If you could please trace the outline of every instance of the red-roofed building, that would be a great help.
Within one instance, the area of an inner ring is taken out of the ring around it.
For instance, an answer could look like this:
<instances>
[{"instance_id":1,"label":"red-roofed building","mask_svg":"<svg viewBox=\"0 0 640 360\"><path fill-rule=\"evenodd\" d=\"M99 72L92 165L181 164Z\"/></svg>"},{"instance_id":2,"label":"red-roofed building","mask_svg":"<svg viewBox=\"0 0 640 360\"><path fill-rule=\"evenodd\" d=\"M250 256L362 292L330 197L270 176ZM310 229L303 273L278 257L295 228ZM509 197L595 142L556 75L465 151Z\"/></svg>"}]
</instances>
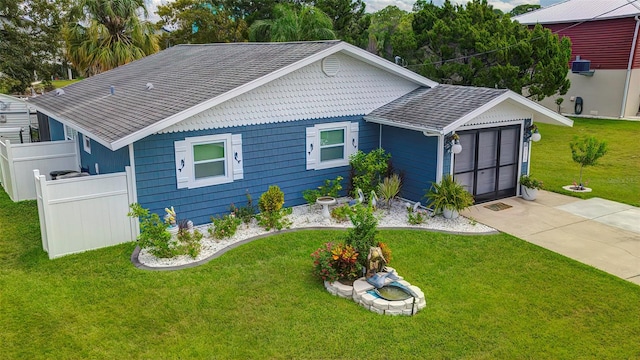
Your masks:
<instances>
[{"instance_id":1,"label":"red-roofed building","mask_svg":"<svg viewBox=\"0 0 640 360\"><path fill-rule=\"evenodd\" d=\"M568 77L571 82L571 86L561 106L561 112L572 115L600 117L625 118L636 117L640 111L640 55L638 38L640 26L640 0L568 0L557 4L515 17L515 21L532 26L539 23L562 37L569 37L572 42L572 57ZM557 110L555 98L549 98L541 101L546 107Z\"/></svg>"}]
</instances>

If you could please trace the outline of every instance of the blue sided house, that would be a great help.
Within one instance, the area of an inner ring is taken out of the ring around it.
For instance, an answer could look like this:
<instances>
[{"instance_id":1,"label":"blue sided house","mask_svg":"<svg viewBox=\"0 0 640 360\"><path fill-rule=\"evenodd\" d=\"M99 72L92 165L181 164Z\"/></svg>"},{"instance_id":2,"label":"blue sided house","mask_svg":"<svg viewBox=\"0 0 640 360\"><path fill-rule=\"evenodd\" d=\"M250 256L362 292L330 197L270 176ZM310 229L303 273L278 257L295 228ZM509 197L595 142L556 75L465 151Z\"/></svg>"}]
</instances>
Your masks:
<instances>
[{"instance_id":1,"label":"blue sided house","mask_svg":"<svg viewBox=\"0 0 640 360\"><path fill-rule=\"evenodd\" d=\"M420 201L432 182L439 181L444 174L453 174L480 202L519 194L519 175L529 171L531 129L534 121L571 126L570 120L509 90L455 86L440 84L342 41L317 41L313 42L179 45L31 100L38 109L42 138L52 140L77 139L80 166L95 175L122 171L126 165L131 167L135 180L135 197L142 206L162 215L164 207L174 206L182 218L189 218L197 224L208 223L212 215L228 212L230 203L243 204L247 190L255 199L271 185L279 185L285 194L285 207L304 203L303 190L317 187L326 179L349 176L349 156L358 150L367 151L380 147L391 153L394 168L404 173L403 198Z\"/></svg>"}]
</instances>

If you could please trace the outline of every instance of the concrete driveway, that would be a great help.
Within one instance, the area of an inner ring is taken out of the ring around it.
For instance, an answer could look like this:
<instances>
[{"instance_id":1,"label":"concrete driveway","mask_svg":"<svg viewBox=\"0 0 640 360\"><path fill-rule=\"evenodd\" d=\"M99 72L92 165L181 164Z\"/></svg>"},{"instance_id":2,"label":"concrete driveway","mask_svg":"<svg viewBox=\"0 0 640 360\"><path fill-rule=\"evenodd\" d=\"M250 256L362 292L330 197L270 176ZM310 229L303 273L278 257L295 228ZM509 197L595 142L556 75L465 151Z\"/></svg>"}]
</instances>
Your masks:
<instances>
[{"instance_id":1,"label":"concrete driveway","mask_svg":"<svg viewBox=\"0 0 640 360\"><path fill-rule=\"evenodd\" d=\"M640 208L598 198L584 200L541 190L536 201L528 201L515 197L476 205L462 214L503 232L511 234L527 241L640 285Z\"/></svg>"}]
</instances>

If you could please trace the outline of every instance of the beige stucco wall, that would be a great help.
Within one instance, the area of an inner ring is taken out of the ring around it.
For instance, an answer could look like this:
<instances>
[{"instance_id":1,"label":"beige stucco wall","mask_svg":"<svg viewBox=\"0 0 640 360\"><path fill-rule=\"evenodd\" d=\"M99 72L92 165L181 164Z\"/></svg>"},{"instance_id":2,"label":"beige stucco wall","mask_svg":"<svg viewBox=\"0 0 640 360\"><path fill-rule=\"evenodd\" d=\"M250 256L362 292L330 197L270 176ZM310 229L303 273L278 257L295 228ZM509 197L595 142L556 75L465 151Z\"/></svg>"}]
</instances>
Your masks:
<instances>
[{"instance_id":1,"label":"beige stucco wall","mask_svg":"<svg viewBox=\"0 0 640 360\"><path fill-rule=\"evenodd\" d=\"M620 114L626 76L626 70L596 70L593 76L587 76L575 74L569 72L568 77L571 82L571 86L567 94L563 95L564 100L561 109L562 113L571 115L574 114L575 102L571 98L581 97L583 100L583 110L581 115L585 116L608 117L618 118ZM632 72L632 78L625 116L635 116L640 104L640 70L636 70ZM555 100L557 96L546 98L540 103L550 109L557 111L557 107Z\"/></svg>"}]
</instances>

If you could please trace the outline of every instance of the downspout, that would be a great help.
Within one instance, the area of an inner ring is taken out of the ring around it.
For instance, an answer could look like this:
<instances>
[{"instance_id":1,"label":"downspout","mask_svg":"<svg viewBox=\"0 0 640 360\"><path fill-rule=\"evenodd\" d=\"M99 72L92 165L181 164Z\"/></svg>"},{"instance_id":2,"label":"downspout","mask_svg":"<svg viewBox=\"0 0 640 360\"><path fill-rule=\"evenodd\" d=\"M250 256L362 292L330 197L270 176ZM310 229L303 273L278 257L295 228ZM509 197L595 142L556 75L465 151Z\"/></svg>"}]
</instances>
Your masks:
<instances>
[{"instance_id":1,"label":"downspout","mask_svg":"<svg viewBox=\"0 0 640 360\"><path fill-rule=\"evenodd\" d=\"M635 54L636 43L637 43L638 32L640 25L640 19L637 14L635 17L636 24L635 25L634 35L631 48L629 57L627 70L626 74L625 87L624 87L622 103L620 114L620 118L624 117L627 102L627 98L629 90L630 80L631 71L633 63L633 59Z\"/></svg>"}]
</instances>

